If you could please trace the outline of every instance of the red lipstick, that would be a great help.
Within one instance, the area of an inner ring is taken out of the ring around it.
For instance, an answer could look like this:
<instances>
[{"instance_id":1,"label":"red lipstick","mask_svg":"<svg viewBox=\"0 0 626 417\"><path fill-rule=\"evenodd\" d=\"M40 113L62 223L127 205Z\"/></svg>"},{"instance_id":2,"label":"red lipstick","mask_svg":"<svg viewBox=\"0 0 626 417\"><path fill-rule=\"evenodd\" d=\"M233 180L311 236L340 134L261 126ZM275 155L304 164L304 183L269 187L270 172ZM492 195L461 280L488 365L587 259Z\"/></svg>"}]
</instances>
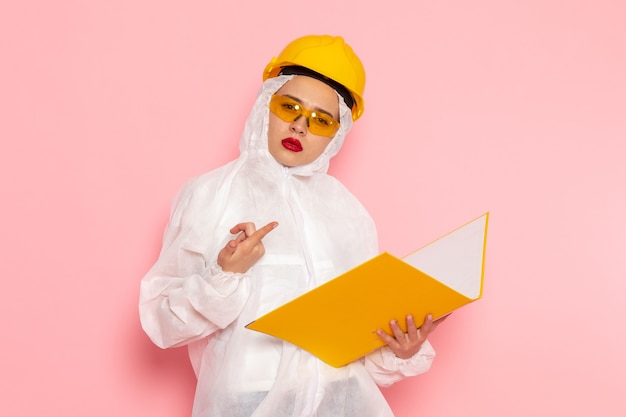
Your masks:
<instances>
[{"instance_id":1,"label":"red lipstick","mask_svg":"<svg viewBox=\"0 0 626 417\"><path fill-rule=\"evenodd\" d=\"M281 141L282 146L286 149L295 152L301 152L303 149L302 145L300 141L294 138L288 137L290 138L286 138Z\"/></svg>"}]
</instances>

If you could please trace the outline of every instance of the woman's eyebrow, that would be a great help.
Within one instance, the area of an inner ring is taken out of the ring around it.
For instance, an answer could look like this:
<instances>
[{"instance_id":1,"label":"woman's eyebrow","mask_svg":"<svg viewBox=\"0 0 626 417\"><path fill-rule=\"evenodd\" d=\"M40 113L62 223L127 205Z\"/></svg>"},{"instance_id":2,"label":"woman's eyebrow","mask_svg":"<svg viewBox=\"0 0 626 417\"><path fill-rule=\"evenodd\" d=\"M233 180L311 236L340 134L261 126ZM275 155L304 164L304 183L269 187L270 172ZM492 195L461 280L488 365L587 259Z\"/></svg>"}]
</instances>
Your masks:
<instances>
[{"instance_id":1,"label":"woman's eyebrow","mask_svg":"<svg viewBox=\"0 0 626 417\"><path fill-rule=\"evenodd\" d=\"M325 114L330 117L334 119L335 117L330 112L325 110L325 109L319 107L315 107L314 110ZM302 105L302 100L297 97L287 94L283 94L283 96L293 99L295 101L296 101Z\"/></svg>"}]
</instances>

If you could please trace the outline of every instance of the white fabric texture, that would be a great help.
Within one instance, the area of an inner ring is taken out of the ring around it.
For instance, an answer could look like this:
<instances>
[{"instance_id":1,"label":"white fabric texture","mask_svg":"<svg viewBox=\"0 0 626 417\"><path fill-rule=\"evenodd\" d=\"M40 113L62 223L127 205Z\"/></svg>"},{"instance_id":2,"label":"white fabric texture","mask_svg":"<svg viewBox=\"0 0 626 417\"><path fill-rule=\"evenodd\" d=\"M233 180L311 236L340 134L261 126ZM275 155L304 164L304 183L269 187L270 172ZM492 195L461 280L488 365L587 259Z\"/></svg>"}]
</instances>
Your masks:
<instances>
[{"instance_id":1,"label":"white fabric texture","mask_svg":"<svg viewBox=\"0 0 626 417\"><path fill-rule=\"evenodd\" d=\"M340 98L340 128L322 155L310 164L293 168L282 167L269 153L267 143L269 113L268 104L272 94L294 76L280 76L264 82L245 125L240 144L240 158L190 181L176 197L158 261L141 281L140 317L143 328L155 344L163 348L186 345L198 380L193 411L193 417L337 417L392 417L392 412L376 385L387 386L402 378L427 371L434 357L433 349L427 341L413 358L401 361L387 348L382 348L342 368L330 367L310 354L286 342L245 328L255 318L359 264L378 253L376 231L372 219L355 197L338 181L327 174L330 158L338 152L352 123L350 110ZM218 253L232 237L228 232L236 223L252 221L259 227L276 220L280 225L264 238L265 254L246 274L224 272L216 263Z\"/></svg>"}]
</instances>

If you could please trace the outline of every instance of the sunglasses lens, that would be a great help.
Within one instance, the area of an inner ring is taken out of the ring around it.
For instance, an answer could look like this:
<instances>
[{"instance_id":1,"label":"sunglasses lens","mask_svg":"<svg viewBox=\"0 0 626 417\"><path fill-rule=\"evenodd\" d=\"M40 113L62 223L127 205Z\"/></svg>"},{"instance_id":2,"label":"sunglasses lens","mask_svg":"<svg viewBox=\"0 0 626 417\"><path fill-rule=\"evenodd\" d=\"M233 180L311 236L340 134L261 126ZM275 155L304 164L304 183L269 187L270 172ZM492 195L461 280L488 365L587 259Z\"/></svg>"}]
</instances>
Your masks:
<instances>
[{"instance_id":1,"label":"sunglasses lens","mask_svg":"<svg viewBox=\"0 0 626 417\"><path fill-rule=\"evenodd\" d=\"M270 104L270 111L282 120L289 123L294 121L299 117L303 115L308 119L308 130L315 135L330 137L334 136L339 127L339 123L326 114L307 110L298 102L288 97L277 95L273 95Z\"/></svg>"}]
</instances>

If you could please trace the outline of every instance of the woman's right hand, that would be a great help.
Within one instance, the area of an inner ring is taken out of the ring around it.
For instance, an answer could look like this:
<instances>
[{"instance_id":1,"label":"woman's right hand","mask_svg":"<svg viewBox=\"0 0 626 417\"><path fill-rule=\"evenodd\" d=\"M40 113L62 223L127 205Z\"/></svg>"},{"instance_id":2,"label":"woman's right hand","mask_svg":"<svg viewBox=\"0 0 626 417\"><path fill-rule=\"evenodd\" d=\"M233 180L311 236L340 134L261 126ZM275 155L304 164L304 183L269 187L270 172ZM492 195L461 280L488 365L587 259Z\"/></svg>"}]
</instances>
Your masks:
<instances>
[{"instance_id":1,"label":"woman's right hand","mask_svg":"<svg viewBox=\"0 0 626 417\"><path fill-rule=\"evenodd\" d=\"M249 222L240 223L229 230L231 234L238 234L234 239L230 240L224 248L219 252L217 262L224 271L229 272L244 273L254 265L263 255L265 251L262 240L268 233L278 226L278 222L271 222L256 231L255 223Z\"/></svg>"}]
</instances>

